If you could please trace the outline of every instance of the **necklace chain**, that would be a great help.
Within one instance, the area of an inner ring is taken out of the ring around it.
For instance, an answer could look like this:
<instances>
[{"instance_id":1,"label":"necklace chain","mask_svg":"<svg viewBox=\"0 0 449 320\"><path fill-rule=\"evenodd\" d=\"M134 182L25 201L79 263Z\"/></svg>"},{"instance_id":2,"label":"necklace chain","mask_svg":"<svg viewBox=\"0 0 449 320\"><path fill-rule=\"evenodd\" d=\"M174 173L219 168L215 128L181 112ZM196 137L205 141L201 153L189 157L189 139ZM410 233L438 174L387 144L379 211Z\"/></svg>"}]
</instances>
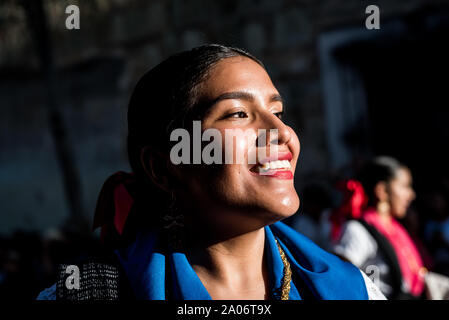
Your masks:
<instances>
[{"instance_id":1,"label":"necklace chain","mask_svg":"<svg viewBox=\"0 0 449 320\"><path fill-rule=\"evenodd\" d=\"M277 239L275 239L278 249L280 253L283 264L284 265L282 282L281 291L281 300L289 300L289 296L291 285L291 277L292 275L290 265L283 250L282 249Z\"/></svg>"}]
</instances>

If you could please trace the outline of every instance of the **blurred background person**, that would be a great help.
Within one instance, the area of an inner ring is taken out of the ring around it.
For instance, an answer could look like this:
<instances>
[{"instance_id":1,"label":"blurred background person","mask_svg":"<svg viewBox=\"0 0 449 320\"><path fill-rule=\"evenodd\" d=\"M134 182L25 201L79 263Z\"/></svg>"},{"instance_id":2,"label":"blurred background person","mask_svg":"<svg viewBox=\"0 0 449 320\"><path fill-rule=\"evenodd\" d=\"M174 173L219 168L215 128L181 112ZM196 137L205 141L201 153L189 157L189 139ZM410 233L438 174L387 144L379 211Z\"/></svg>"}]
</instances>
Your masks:
<instances>
[{"instance_id":1,"label":"blurred background person","mask_svg":"<svg viewBox=\"0 0 449 320\"><path fill-rule=\"evenodd\" d=\"M350 220L343 224L338 239L333 247L334 252L348 260L363 270L369 270L371 266L376 266L379 274L378 284L383 293L390 299L418 299L423 297L425 286L423 274L426 270L418 250L408 232L397 220L404 218L411 203L415 198L415 193L412 187L412 175L408 168L391 157L382 156L374 159L365 166L358 177L366 194L366 200L356 203L360 206L351 208L355 213Z\"/></svg>"}]
</instances>

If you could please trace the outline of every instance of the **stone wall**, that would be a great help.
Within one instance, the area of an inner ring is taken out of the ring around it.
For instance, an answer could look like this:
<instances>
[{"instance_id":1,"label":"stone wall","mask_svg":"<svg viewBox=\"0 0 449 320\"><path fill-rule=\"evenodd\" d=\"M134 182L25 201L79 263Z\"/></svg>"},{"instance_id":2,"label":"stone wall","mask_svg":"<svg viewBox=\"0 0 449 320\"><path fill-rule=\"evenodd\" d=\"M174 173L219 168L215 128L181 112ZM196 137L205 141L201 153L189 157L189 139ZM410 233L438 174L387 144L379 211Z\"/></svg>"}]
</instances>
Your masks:
<instances>
[{"instance_id":1,"label":"stone wall","mask_svg":"<svg viewBox=\"0 0 449 320\"><path fill-rule=\"evenodd\" d=\"M310 0L252 0L226 1L176 0L132 1L80 0L76 1L48 0L46 4L56 65L59 71L60 109L63 115L82 185L83 205L90 220L99 190L107 175L119 170L129 170L125 153L126 109L131 89L142 74L172 53L205 43L222 43L246 48L265 63L274 83L286 99L288 121L298 133L302 146L298 174L298 188L310 177L320 174L329 174L330 161L325 131L322 82L318 50L318 37L328 31L351 27L364 28L365 9L368 4L377 4L381 10L381 22L419 10L424 5L442 6L447 1L416 0L386 1ZM61 224L69 214L64 196L61 175L55 156L54 144L49 133L43 83L39 73L39 66L23 11L16 1L5 2L0 20L0 85L0 209L2 222L0 233L7 233L16 228L43 230ZM81 30L67 30L65 26L65 6L77 3L81 12Z\"/></svg>"}]
</instances>

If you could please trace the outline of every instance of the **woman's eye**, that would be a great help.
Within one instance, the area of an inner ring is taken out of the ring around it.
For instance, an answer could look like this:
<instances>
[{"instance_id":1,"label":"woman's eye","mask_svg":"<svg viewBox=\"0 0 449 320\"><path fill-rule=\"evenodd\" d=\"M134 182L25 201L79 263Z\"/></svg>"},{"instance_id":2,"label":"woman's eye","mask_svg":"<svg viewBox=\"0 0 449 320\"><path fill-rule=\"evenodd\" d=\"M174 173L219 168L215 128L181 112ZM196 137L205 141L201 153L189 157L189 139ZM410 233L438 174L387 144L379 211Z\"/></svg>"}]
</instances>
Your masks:
<instances>
[{"instance_id":1,"label":"woman's eye","mask_svg":"<svg viewBox=\"0 0 449 320\"><path fill-rule=\"evenodd\" d=\"M248 117L247 113L243 112L244 111L240 111L238 112L237 112L230 114L227 116L225 117L228 118L246 118Z\"/></svg>"},{"instance_id":2,"label":"woman's eye","mask_svg":"<svg viewBox=\"0 0 449 320\"><path fill-rule=\"evenodd\" d=\"M277 112L273 114L275 115L280 119L282 120L284 112L282 110L281 112Z\"/></svg>"}]
</instances>

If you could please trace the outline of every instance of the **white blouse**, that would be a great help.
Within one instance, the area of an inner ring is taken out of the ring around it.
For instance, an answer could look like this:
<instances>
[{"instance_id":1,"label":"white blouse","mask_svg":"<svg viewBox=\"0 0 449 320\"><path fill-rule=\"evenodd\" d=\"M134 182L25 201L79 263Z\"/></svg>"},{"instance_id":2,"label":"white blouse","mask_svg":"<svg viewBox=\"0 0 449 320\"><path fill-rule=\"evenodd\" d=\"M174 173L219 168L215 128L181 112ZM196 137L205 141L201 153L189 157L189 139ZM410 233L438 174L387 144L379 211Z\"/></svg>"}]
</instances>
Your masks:
<instances>
[{"instance_id":1,"label":"white blouse","mask_svg":"<svg viewBox=\"0 0 449 320\"><path fill-rule=\"evenodd\" d=\"M350 220L343 225L341 238L337 244L333 246L332 251L348 260L367 274L371 276L375 285L378 286L382 293L386 296L392 293L393 290L391 284L390 268L383 253L378 249L378 245L376 241L367 229L359 222L355 220ZM403 290L408 291L403 281Z\"/></svg>"}]
</instances>

